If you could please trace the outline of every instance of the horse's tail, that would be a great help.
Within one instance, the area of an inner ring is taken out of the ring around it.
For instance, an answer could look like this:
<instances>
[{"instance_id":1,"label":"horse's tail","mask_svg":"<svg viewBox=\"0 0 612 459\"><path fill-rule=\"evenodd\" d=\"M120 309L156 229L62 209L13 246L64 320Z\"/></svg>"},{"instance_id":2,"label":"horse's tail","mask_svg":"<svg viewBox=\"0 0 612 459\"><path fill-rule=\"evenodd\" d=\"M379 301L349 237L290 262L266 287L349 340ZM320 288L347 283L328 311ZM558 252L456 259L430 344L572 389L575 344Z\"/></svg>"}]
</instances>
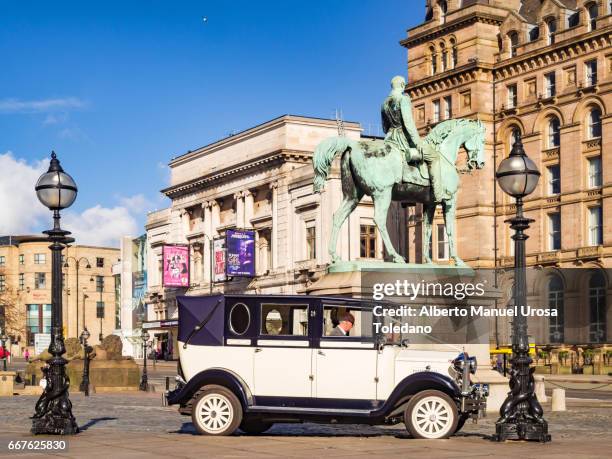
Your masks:
<instances>
[{"instance_id":1,"label":"horse's tail","mask_svg":"<svg viewBox=\"0 0 612 459\"><path fill-rule=\"evenodd\" d=\"M327 176L332 163L337 154L342 153L350 147L350 140L345 137L332 137L324 140L316 147L313 158L313 165L315 174L314 181L314 191L318 193L321 192L324 187Z\"/></svg>"}]
</instances>

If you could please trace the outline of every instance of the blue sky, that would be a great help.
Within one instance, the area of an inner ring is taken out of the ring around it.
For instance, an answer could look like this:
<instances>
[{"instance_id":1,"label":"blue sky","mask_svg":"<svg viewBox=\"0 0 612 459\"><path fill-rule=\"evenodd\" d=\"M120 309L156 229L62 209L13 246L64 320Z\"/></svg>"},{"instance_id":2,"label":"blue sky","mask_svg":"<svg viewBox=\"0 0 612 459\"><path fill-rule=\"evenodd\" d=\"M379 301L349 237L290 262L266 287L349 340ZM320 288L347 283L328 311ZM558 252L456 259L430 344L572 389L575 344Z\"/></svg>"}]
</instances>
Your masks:
<instances>
[{"instance_id":1,"label":"blue sky","mask_svg":"<svg viewBox=\"0 0 612 459\"><path fill-rule=\"evenodd\" d=\"M141 228L146 210L168 206L158 191L166 185L167 173L164 167L172 157L286 113L332 118L335 108L343 109L344 119L375 125L379 123L379 107L393 75L406 73L406 52L398 43L408 29L423 19L425 2L420 0L245 1L112 1L96 2L0 1L0 53L3 63L0 75L0 155L10 151L16 175L27 166L34 168L53 148L81 188L70 220L76 227L82 214L97 208L91 219L101 218L102 211L123 208ZM25 228L5 225L4 231L37 230L46 225L43 217L24 223Z\"/></svg>"}]
</instances>

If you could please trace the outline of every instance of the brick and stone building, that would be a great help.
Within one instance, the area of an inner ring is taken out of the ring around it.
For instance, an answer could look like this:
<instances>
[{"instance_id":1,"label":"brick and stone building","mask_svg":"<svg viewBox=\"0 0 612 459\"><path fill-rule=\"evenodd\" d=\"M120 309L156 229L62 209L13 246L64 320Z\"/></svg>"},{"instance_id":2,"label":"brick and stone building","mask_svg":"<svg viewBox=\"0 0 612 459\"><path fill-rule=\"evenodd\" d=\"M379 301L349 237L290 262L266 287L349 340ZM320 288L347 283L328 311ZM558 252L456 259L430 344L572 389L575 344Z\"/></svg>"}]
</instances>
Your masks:
<instances>
[{"instance_id":1,"label":"brick and stone building","mask_svg":"<svg viewBox=\"0 0 612 459\"><path fill-rule=\"evenodd\" d=\"M480 118L487 126L487 167L462 179L457 216L459 255L473 267L509 267L513 265L512 230L503 222L515 212L513 201L495 184L494 173L499 162L508 155L516 137L520 135L527 153L537 164L542 174L538 189L525 200L526 215L535 220L530 229L527 243L528 265L550 272L542 293L532 289L531 300L541 295L564 300L549 301L566 311L563 324L539 320L531 329L537 343L609 343L612 331L611 292L612 280L607 272L596 269L612 267L612 65L612 2L587 0L427 0L425 4L425 22L409 30L401 44L408 50L408 92L413 98L417 126L423 136L438 122L453 117ZM410 248L414 257L420 258L421 217L418 208L410 221ZM441 218L433 235L434 258L442 264L447 256ZM581 276L565 276L563 268L586 268L595 268ZM498 324L497 342L508 342L508 324ZM500 285L505 292L511 292L511 279L500 279Z\"/></svg>"},{"instance_id":2,"label":"brick and stone building","mask_svg":"<svg viewBox=\"0 0 612 459\"><path fill-rule=\"evenodd\" d=\"M11 348L14 354L21 355L27 346L32 356L36 333L51 334L51 253L48 240L40 236L2 236L0 240L0 326L11 339ZM90 344L99 344L100 335L105 336L113 333L120 327L118 314L119 308L116 278L113 274L111 267L119 261L119 250L111 248L74 245L64 250L63 273L64 277L63 292L63 320L65 337L79 337L85 325L91 333ZM77 263L79 264L77 289Z\"/></svg>"}]
</instances>

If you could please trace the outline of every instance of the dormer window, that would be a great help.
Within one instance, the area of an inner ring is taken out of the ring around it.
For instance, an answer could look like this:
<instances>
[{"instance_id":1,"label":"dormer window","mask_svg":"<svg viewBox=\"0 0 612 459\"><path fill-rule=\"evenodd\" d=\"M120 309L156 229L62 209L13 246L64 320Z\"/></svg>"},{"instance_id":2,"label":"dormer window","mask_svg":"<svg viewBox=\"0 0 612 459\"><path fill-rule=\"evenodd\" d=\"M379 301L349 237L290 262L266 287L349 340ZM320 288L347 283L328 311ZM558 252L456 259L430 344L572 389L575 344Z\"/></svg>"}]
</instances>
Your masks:
<instances>
[{"instance_id":1,"label":"dormer window","mask_svg":"<svg viewBox=\"0 0 612 459\"><path fill-rule=\"evenodd\" d=\"M514 32L510 32L508 36L510 41L510 45L511 57L515 57L517 54L518 41L519 41L518 33L513 31Z\"/></svg>"},{"instance_id":2,"label":"dormer window","mask_svg":"<svg viewBox=\"0 0 612 459\"><path fill-rule=\"evenodd\" d=\"M547 29L548 45L551 45L555 43L555 34L557 30L557 24L555 18L550 18L552 19L547 20L546 25L547 23Z\"/></svg>"},{"instance_id":3,"label":"dormer window","mask_svg":"<svg viewBox=\"0 0 612 459\"><path fill-rule=\"evenodd\" d=\"M597 3L592 3L588 6L589 26L589 31L593 31L596 30L597 26L598 11L598 7Z\"/></svg>"},{"instance_id":4,"label":"dormer window","mask_svg":"<svg viewBox=\"0 0 612 459\"><path fill-rule=\"evenodd\" d=\"M438 2L440 13L440 23L442 24L446 22L446 17L448 8L447 3L445 0L441 0Z\"/></svg>"}]
</instances>

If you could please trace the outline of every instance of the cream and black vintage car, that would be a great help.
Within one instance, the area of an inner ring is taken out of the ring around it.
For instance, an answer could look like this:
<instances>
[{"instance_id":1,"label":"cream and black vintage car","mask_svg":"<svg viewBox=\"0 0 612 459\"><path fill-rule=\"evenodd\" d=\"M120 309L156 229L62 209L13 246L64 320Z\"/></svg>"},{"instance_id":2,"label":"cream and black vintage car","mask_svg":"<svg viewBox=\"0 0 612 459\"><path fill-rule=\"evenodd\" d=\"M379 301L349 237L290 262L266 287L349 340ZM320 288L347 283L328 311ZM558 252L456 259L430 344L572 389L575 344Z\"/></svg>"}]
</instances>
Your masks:
<instances>
[{"instance_id":1,"label":"cream and black vintage car","mask_svg":"<svg viewBox=\"0 0 612 459\"><path fill-rule=\"evenodd\" d=\"M228 435L238 430L251 434L263 433L275 423L306 422L390 425L404 422L412 437L437 439L452 436L470 418L476 419L485 412L486 388L473 386L469 376L476 371L476 360L464 353L410 349L410 345L373 334L372 306L357 300L330 297L253 295L212 295L199 297L187 296L179 297L179 329L178 334L180 361L176 389L165 394L165 401L171 405L179 405L180 414L190 415L198 432L209 435ZM338 322L348 311L354 319L354 325L348 335L337 333Z\"/></svg>"}]
</instances>

